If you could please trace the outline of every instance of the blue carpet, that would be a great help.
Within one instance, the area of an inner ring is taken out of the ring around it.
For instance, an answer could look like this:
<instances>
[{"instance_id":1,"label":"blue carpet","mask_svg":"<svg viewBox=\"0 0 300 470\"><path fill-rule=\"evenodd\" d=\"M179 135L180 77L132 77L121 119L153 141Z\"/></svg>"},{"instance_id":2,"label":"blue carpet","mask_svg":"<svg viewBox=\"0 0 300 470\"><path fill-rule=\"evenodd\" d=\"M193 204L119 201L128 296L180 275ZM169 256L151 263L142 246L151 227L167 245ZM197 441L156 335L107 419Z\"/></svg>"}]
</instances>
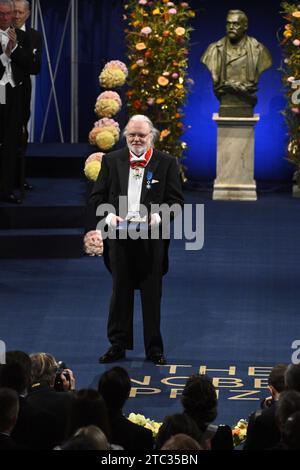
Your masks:
<instances>
[{"instance_id":1,"label":"blue carpet","mask_svg":"<svg viewBox=\"0 0 300 470\"><path fill-rule=\"evenodd\" d=\"M219 391L219 415L216 421L231 424L259 406L259 401L266 393L265 387L268 368L279 362L291 362L291 343L300 336L300 303L299 290L300 268L300 232L299 201L286 194L262 194L257 202L234 202L212 201L209 194L191 192L187 194L187 202L205 204L205 246L200 252L184 251L184 241L172 241L170 252L170 269L164 284L162 327L168 363L179 367L158 367L144 360L140 305L138 295L136 299L135 334L135 348L121 364L128 369L138 393L136 397L129 400L126 410L139 412L160 421L166 415L180 410L179 395L187 376L198 371L201 365L207 367ZM76 372L78 388L96 384L101 373L106 367L97 363L98 355L107 349L106 322L111 286L111 279L100 259L84 257L79 259L1 260L0 282L1 304L0 338L6 342L8 349L21 349L29 352L46 351L53 353L58 360L63 360ZM231 365L236 367L229 376L228 369Z\"/></svg>"}]
</instances>

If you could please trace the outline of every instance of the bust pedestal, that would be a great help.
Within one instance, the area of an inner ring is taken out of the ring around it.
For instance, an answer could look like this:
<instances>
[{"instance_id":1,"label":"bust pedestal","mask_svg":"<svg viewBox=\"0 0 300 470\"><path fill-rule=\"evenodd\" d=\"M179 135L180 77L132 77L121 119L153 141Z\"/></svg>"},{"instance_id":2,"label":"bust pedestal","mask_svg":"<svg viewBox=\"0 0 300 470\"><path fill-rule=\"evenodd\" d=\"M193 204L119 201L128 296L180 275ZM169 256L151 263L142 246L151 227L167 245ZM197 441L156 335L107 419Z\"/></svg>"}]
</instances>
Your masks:
<instances>
[{"instance_id":1,"label":"bust pedestal","mask_svg":"<svg viewBox=\"0 0 300 470\"><path fill-rule=\"evenodd\" d=\"M218 128L217 133L217 175L214 183L213 200L241 200L252 201L257 200L256 185L254 178L254 128L260 118L257 113L252 117L220 117L218 113L213 113L213 119L217 124Z\"/></svg>"},{"instance_id":2,"label":"bust pedestal","mask_svg":"<svg viewBox=\"0 0 300 470\"><path fill-rule=\"evenodd\" d=\"M296 184L294 184L293 187L293 197L295 197L300 198L300 187Z\"/></svg>"}]
</instances>

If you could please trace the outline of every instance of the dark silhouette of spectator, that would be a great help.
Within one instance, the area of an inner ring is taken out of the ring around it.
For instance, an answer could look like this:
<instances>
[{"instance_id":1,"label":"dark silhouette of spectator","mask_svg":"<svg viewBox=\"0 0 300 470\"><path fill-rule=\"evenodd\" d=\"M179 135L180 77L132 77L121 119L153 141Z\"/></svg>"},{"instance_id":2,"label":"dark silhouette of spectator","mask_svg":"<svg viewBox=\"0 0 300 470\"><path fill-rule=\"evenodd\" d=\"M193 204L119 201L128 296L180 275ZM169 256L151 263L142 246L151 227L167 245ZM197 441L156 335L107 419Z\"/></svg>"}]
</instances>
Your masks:
<instances>
[{"instance_id":1,"label":"dark silhouette of spectator","mask_svg":"<svg viewBox=\"0 0 300 470\"><path fill-rule=\"evenodd\" d=\"M289 416L286 421L283 427L282 432L282 442L285 448L289 450L300 450L300 411L297 411Z\"/></svg>"},{"instance_id":2,"label":"dark silhouette of spectator","mask_svg":"<svg viewBox=\"0 0 300 470\"><path fill-rule=\"evenodd\" d=\"M275 446L269 450L280 450L285 449L285 445L283 439L283 431L289 417L300 410L300 392L293 390L288 390L281 393L278 402L275 415L276 421L282 437L279 443Z\"/></svg>"},{"instance_id":3,"label":"dark silhouette of spectator","mask_svg":"<svg viewBox=\"0 0 300 470\"><path fill-rule=\"evenodd\" d=\"M19 397L19 405L20 407L17 421L11 435L15 442L20 445L27 448L41 450L51 449L57 444L56 437L56 422L54 417L48 413L36 410L26 400L27 391L31 383L31 362L30 358L25 352L19 351L8 351L6 354L6 364L1 366L0 375L0 387L8 387L16 391Z\"/></svg>"},{"instance_id":4,"label":"dark silhouette of spectator","mask_svg":"<svg viewBox=\"0 0 300 470\"><path fill-rule=\"evenodd\" d=\"M165 417L163 422L159 430L156 440L156 449L160 450L171 437L176 435L183 434L189 436L200 444L202 441L202 434L199 428L194 420L188 415L184 413L180 414L176 414Z\"/></svg>"},{"instance_id":5,"label":"dark silhouette of spectator","mask_svg":"<svg viewBox=\"0 0 300 470\"><path fill-rule=\"evenodd\" d=\"M184 434L177 434L173 436L162 446L161 450L182 450L193 451L204 450L198 442L194 439L188 435Z\"/></svg>"},{"instance_id":6,"label":"dark silhouette of spectator","mask_svg":"<svg viewBox=\"0 0 300 470\"><path fill-rule=\"evenodd\" d=\"M287 390L295 390L299 392L300 392L300 364L290 364L287 368L285 375L285 385Z\"/></svg>"},{"instance_id":7,"label":"dark silhouette of spectator","mask_svg":"<svg viewBox=\"0 0 300 470\"><path fill-rule=\"evenodd\" d=\"M187 381L182 395L181 400L185 413L194 419L203 435L203 440L205 441L210 440L212 450L233 450L233 445L232 432L230 426L226 425L219 425L219 426L211 424L217 418L217 397L216 390L210 377L204 374L198 374L190 377Z\"/></svg>"},{"instance_id":8,"label":"dark silhouette of spectator","mask_svg":"<svg viewBox=\"0 0 300 470\"><path fill-rule=\"evenodd\" d=\"M36 353L30 355L32 366L32 384L26 399L29 404L37 410L49 413L55 417L56 423L57 440L56 444L62 443L66 437L67 426L72 402L74 398L74 393L66 390L73 390L75 386L75 380L71 369L66 369L59 373L60 378L63 382L65 391L57 391L54 387L58 368L58 364L56 360L51 354L45 353Z\"/></svg>"},{"instance_id":9,"label":"dark silhouette of spectator","mask_svg":"<svg viewBox=\"0 0 300 470\"><path fill-rule=\"evenodd\" d=\"M121 367L115 367L103 373L99 381L98 388L105 402L108 409L111 426L112 436L112 442L120 445L126 450L142 450L147 451L153 449L153 437L151 431L129 421L123 414L123 408L129 396L131 388L130 378L126 370Z\"/></svg>"},{"instance_id":10,"label":"dark silhouette of spectator","mask_svg":"<svg viewBox=\"0 0 300 470\"><path fill-rule=\"evenodd\" d=\"M111 433L107 408L105 404L104 400L97 390L90 389L82 389L76 393L71 407L69 424L68 429L68 435L71 436L80 428L92 425L96 426L102 430L110 443L111 441Z\"/></svg>"},{"instance_id":11,"label":"dark silhouette of spectator","mask_svg":"<svg viewBox=\"0 0 300 470\"><path fill-rule=\"evenodd\" d=\"M75 433L70 439L59 448L54 449L57 450L72 450L70 451L79 450L79 451L86 450L109 450L110 448L109 444L105 435L97 426L91 425L90 426L79 428Z\"/></svg>"},{"instance_id":12,"label":"dark silhouette of spectator","mask_svg":"<svg viewBox=\"0 0 300 470\"><path fill-rule=\"evenodd\" d=\"M247 436L244 446L244 450L259 450L268 449L279 443L281 436L280 431L277 425L275 415L278 402L280 395L285 389L285 376L288 366L285 364L277 364L271 371L268 380L268 387L272 396L264 400L262 404L262 408L252 413L251 414L248 421Z\"/></svg>"},{"instance_id":13,"label":"dark silhouette of spectator","mask_svg":"<svg viewBox=\"0 0 300 470\"><path fill-rule=\"evenodd\" d=\"M13 390L8 388L0 388L0 450L17 450L20 448L18 446L11 437L11 433L16 423L18 415L19 409L19 401L17 393Z\"/></svg>"}]
</instances>

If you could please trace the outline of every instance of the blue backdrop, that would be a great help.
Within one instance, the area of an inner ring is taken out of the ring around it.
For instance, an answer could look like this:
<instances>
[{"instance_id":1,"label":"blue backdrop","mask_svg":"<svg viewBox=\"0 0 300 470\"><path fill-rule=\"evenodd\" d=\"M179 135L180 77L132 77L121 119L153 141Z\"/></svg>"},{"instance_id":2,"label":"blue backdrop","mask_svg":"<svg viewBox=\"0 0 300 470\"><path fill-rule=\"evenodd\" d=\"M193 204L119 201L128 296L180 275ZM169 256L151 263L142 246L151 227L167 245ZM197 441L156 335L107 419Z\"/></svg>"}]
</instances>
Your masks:
<instances>
[{"instance_id":1,"label":"blue backdrop","mask_svg":"<svg viewBox=\"0 0 300 470\"><path fill-rule=\"evenodd\" d=\"M279 69L281 62L281 53L277 35L283 23L280 14L280 0L265 2L258 0L191 0L190 3L197 12L196 18L192 21L193 31L191 40L190 61L190 75L195 82L185 109L185 123L191 126L184 137L188 144L187 158L184 163L188 168L188 177L193 180L211 180L215 177L216 159L216 126L212 120L212 113L218 111L218 103L213 93L210 74L200 62L200 57L209 44L224 36L226 12L230 9L243 9L249 17L249 35L253 36L269 48L273 57L273 66L261 76L256 112L260 113L261 119L256 128L255 167L255 176L257 180L270 180L277 181L290 179L294 168L285 160L286 130L281 111L285 105ZM126 61L126 50L124 39L123 0L79 0L79 140L84 143L96 117L93 110L96 98L101 91L98 81L98 75L107 60L119 59ZM68 4L68 0L41 0L47 34L50 39L49 45L52 62L56 62ZM64 133L65 141L70 140L70 75L69 71L70 53L70 33L64 43L62 58L57 77L57 90ZM50 82L46 57L44 53L42 71L37 83L36 124L36 141L40 140L43 118L46 108ZM44 141L53 142L60 140L54 107L52 103ZM124 101L124 105L118 119L122 127L126 119L126 101L123 87L120 93Z\"/></svg>"}]
</instances>

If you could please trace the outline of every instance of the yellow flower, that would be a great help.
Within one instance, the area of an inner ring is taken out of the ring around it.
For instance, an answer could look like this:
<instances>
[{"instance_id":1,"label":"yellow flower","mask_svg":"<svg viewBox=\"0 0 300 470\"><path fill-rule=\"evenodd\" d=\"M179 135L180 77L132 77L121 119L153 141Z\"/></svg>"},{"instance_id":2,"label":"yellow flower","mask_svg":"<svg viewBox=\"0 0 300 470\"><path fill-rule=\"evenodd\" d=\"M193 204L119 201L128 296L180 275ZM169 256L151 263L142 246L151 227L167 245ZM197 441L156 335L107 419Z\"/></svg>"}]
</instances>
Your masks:
<instances>
[{"instance_id":1,"label":"yellow flower","mask_svg":"<svg viewBox=\"0 0 300 470\"><path fill-rule=\"evenodd\" d=\"M164 76L160 76L157 81L160 86L164 86L164 87L168 85L169 84L169 80L165 77Z\"/></svg>"},{"instance_id":2,"label":"yellow flower","mask_svg":"<svg viewBox=\"0 0 300 470\"><path fill-rule=\"evenodd\" d=\"M157 104L161 104L165 102L165 99L163 98L157 98L156 101Z\"/></svg>"},{"instance_id":3,"label":"yellow flower","mask_svg":"<svg viewBox=\"0 0 300 470\"><path fill-rule=\"evenodd\" d=\"M168 129L163 129L160 134L160 136L159 140L161 141L170 134L170 130Z\"/></svg>"},{"instance_id":4,"label":"yellow flower","mask_svg":"<svg viewBox=\"0 0 300 470\"><path fill-rule=\"evenodd\" d=\"M103 70L100 75L99 78L100 85L104 88L114 88L119 87L124 85L126 81L126 76L124 72L120 69L116 68L109 68Z\"/></svg>"},{"instance_id":5,"label":"yellow flower","mask_svg":"<svg viewBox=\"0 0 300 470\"><path fill-rule=\"evenodd\" d=\"M135 45L136 49L140 51L146 49L147 47L144 42L139 42L141 43L138 43Z\"/></svg>"},{"instance_id":6,"label":"yellow flower","mask_svg":"<svg viewBox=\"0 0 300 470\"><path fill-rule=\"evenodd\" d=\"M292 37L293 33L289 30L285 30L287 31L284 31L283 35L286 39L290 39L288 38Z\"/></svg>"},{"instance_id":7,"label":"yellow flower","mask_svg":"<svg viewBox=\"0 0 300 470\"><path fill-rule=\"evenodd\" d=\"M137 20L135 21L131 24L135 27L137 27L140 23L141 22Z\"/></svg>"},{"instance_id":8,"label":"yellow flower","mask_svg":"<svg viewBox=\"0 0 300 470\"><path fill-rule=\"evenodd\" d=\"M114 135L109 131L105 130L97 134L96 139L96 143L99 148L103 150L107 150L113 147L115 143Z\"/></svg>"},{"instance_id":9,"label":"yellow flower","mask_svg":"<svg viewBox=\"0 0 300 470\"><path fill-rule=\"evenodd\" d=\"M161 9L157 8L153 10L152 13L154 15L160 15L160 10Z\"/></svg>"},{"instance_id":10,"label":"yellow flower","mask_svg":"<svg viewBox=\"0 0 300 470\"><path fill-rule=\"evenodd\" d=\"M292 16L296 18L300 18L300 11L296 11L292 13Z\"/></svg>"},{"instance_id":11,"label":"yellow flower","mask_svg":"<svg viewBox=\"0 0 300 470\"><path fill-rule=\"evenodd\" d=\"M186 31L185 28L181 27L177 27L175 30L176 35L178 36L182 36L184 35Z\"/></svg>"},{"instance_id":12,"label":"yellow flower","mask_svg":"<svg viewBox=\"0 0 300 470\"><path fill-rule=\"evenodd\" d=\"M96 103L95 110L96 114L100 117L111 117L118 113L120 109L120 104L114 100L112 99L98 99Z\"/></svg>"},{"instance_id":13,"label":"yellow flower","mask_svg":"<svg viewBox=\"0 0 300 470\"><path fill-rule=\"evenodd\" d=\"M101 167L101 163L98 161L92 161L85 165L84 172L86 177L91 181L96 181L98 177Z\"/></svg>"},{"instance_id":14,"label":"yellow flower","mask_svg":"<svg viewBox=\"0 0 300 470\"><path fill-rule=\"evenodd\" d=\"M182 89L183 88L183 84L179 83L177 85L176 83L176 87L179 89Z\"/></svg>"}]
</instances>

